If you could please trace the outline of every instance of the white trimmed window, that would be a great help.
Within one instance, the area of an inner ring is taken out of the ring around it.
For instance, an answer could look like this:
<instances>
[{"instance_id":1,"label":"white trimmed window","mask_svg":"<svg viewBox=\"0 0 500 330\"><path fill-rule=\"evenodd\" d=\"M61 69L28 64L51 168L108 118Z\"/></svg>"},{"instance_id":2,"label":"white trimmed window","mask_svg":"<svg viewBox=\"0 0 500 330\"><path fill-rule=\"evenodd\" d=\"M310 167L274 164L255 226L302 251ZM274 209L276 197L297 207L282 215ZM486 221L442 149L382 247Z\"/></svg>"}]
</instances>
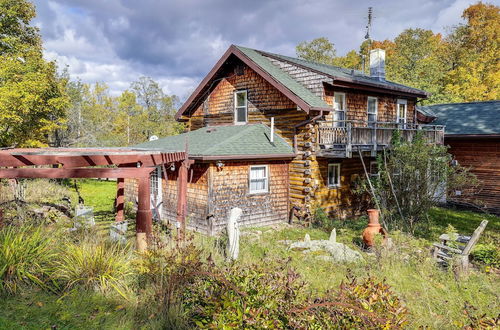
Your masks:
<instances>
[{"instance_id":1,"label":"white trimmed window","mask_svg":"<svg viewBox=\"0 0 500 330\"><path fill-rule=\"evenodd\" d=\"M346 111L346 97L345 93L334 92L334 108L333 119L334 121L333 126L336 127L345 127L345 121L346 115L345 117Z\"/></svg>"},{"instance_id":2,"label":"white trimmed window","mask_svg":"<svg viewBox=\"0 0 500 330\"><path fill-rule=\"evenodd\" d=\"M399 99L398 98L396 107L397 115L396 122L403 125L406 124L407 120L407 100L405 99Z\"/></svg>"},{"instance_id":3,"label":"white trimmed window","mask_svg":"<svg viewBox=\"0 0 500 330\"><path fill-rule=\"evenodd\" d=\"M246 124L248 119L247 110L247 103L248 105L247 98L247 91L245 90L241 90L239 91L235 91L234 94L234 114L235 124L237 125L241 125Z\"/></svg>"},{"instance_id":4,"label":"white trimmed window","mask_svg":"<svg viewBox=\"0 0 500 330\"><path fill-rule=\"evenodd\" d=\"M340 187L340 164L338 163L330 163L332 164L328 164L328 172L327 183L330 188Z\"/></svg>"},{"instance_id":5,"label":"white trimmed window","mask_svg":"<svg viewBox=\"0 0 500 330\"><path fill-rule=\"evenodd\" d=\"M368 97L367 106L368 121L369 125L373 125L377 120L378 104L378 99L375 97Z\"/></svg>"},{"instance_id":6,"label":"white trimmed window","mask_svg":"<svg viewBox=\"0 0 500 330\"><path fill-rule=\"evenodd\" d=\"M265 193L269 191L269 172L268 174L269 169L268 165L257 165L253 166L250 166L249 175L249 194L260 193Z\"/></svg>"}]
</instances>

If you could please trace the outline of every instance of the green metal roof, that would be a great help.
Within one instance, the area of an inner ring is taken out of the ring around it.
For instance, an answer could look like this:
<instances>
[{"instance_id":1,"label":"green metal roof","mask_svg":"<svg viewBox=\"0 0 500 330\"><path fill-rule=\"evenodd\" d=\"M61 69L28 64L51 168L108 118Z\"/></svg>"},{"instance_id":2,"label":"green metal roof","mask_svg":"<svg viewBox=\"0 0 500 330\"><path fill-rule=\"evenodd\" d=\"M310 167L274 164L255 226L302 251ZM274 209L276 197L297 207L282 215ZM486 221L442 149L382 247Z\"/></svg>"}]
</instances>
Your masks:
<instances>
[{"instance_id":1,"label":"green metal roof","mask_svg":"<svg viewBox=\"0 0 500 330\"><path fill-rule=\"evenodd\" d=\"M331 108L322 98L317 96L304 86L291 77L290 75L271 62L270 60L263 56L256 50L240 46L235 46L261 68L269 74L280 83L286 87L292 92L312 107L331 109Z\"/></svg>"},{"instance_id":2,"label":"green metal roof","mask_svg":"<svg viewBox=\"0 0 500 330\"><path fill-rule=\"evenodd\" d=\"M397 83L386 80L380 80L377 78L364 74L362 71L350 69L324 64L302 59L262 51L258 51L259 53L266 54L279 59L296 64L300 66L306 67L332 77L341 78L346 78L356 83L374 85L385 88L395 89L409 93L423 94L427 94L425 91Z\"/></svg>"},{"instance_id":3,"label":"green metal roof","mask_svg":"<svg viewBox=\"0 0 500 330\"><path fill-rule=\"evenodd\" d=\"M174 151L185 151L187 142L188 153L190 157L213 157L230 158L230 156L251 156L256 155L269 156L270 159L275 155L294 157L293 148L282 137L275 133L273 143L270 142L270 128L263 124L251 124L249 125L219 126L201 128L197 130L173 136L162 138L154 141L150 141L134 146L136 148L146 148L151 150Z\"/></svg>"},{"instance_id":4,"label":"green metal roof","mask_svg":"<svg viewBox=\"0 0 500 330\"><path fill-rule=\"evenodd\" d=\"M429 116L437 117L433 124L446 126L445 135L465 135L500 134L500 101L486 101L484 102L456 103L431 105L418 107L417 110Z\"/></svg>"}]
</instances>

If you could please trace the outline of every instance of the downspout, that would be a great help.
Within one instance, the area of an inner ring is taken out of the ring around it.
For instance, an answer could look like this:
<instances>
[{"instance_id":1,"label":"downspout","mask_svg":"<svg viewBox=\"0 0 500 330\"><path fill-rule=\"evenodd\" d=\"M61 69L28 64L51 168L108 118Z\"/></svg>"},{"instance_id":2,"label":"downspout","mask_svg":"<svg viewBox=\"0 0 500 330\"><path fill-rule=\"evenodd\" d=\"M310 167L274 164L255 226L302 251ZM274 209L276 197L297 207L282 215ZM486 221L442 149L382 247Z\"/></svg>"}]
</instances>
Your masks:
<instances>
[{"instance_id":1,"label":"downspout","mask_svg":"<svg viewBox=\"0 0 500 330\"><path fill-rule=\"evenodd\" d=\"M296 154L298 154L298 150L297 133L297 128L298 128L307 124L313 122L317 120L323 116L323 110L320 110L320 114L314 117L304 121L294 126L294 138L293 136L294 152Z\"/></svg>"}]
</instances>

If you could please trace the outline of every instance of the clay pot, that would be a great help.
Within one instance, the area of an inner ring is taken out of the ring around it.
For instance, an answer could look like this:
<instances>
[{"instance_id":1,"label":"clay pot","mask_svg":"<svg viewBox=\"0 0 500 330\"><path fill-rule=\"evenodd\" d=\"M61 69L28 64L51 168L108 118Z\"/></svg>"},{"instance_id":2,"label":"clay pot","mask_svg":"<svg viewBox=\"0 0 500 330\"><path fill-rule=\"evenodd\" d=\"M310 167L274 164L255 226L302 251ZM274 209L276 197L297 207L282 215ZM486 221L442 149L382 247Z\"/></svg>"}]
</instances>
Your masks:
<instances>
[{"instance_id":1,"label":"clay pot","mask_svg":"<svg viewBox=\"0 0 500 330\"><path fill-rule=\"evenodd\" d=\"M362 236L366 247L373 247L375 243L374 242L375 235L382 234L385 240L386 236L385 230L381 226L379 222L379 209L368 209L367 211L369 218L369 222L367 228L363 232Z\"/></svg>"}]
</instances>

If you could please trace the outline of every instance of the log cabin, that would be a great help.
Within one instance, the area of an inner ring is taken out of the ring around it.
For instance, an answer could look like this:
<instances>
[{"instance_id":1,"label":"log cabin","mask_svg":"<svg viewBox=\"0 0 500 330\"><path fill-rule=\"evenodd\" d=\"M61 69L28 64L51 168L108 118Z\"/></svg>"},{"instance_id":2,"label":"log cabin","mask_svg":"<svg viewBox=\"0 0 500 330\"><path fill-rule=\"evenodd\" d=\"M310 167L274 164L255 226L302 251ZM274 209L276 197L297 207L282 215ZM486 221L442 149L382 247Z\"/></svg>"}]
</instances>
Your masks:
<instances>
[{"instance_id":1,"label":"log cabin","mask_svg":"<svg viewBox=\"0 0 500 330\"><path fill-rule=\"evenodd\" d=\"M446 125L446 133L444 137L444 142L449 148L449 152L457 163L470 169L478 178L480 186L475 192L455 191L448 196L448 201L460 205L478 207L495 214L500 214L500 101L481 102L439 104L428 106L418 107L418 117L423 122L439 125Z\"/></svg>"},{"instance_id":2,"label":"log cabin","mask_svg":"<svg viewBox=\"0 0 500 330\"><path fill-rule=\"evenodd\" d=\"M166 137L135 146L150 149L187 151L190 161L187 203L188 227L211 234L216 233L224 227L227 215L231 208L240 207L243 211L241 222L242 226L262 226L287 221L293 216L307 221L318 207L332 216L343 218L359 214L366 206L362 198L353 193L359 177L372 170L375 158L384 148L390 148L390 141L394 130L400 130L402 136L410 140L419 130L432 143L443 143L444 127L437 125L417 124L415 106L418 100L427 97L427 92L385 80L385 52L379 49L372 50L370 56L370 74L234 45L228 49L178 111L175 119L186 124L186 132L177 136ZM153 196L158 214L163 220L175 221L175 180L178 169L172 168L162 172L160 168L151 178ZM126 196L133 200L134 182L129 180L126 186Z\"/></svg>"}]
</instances>

